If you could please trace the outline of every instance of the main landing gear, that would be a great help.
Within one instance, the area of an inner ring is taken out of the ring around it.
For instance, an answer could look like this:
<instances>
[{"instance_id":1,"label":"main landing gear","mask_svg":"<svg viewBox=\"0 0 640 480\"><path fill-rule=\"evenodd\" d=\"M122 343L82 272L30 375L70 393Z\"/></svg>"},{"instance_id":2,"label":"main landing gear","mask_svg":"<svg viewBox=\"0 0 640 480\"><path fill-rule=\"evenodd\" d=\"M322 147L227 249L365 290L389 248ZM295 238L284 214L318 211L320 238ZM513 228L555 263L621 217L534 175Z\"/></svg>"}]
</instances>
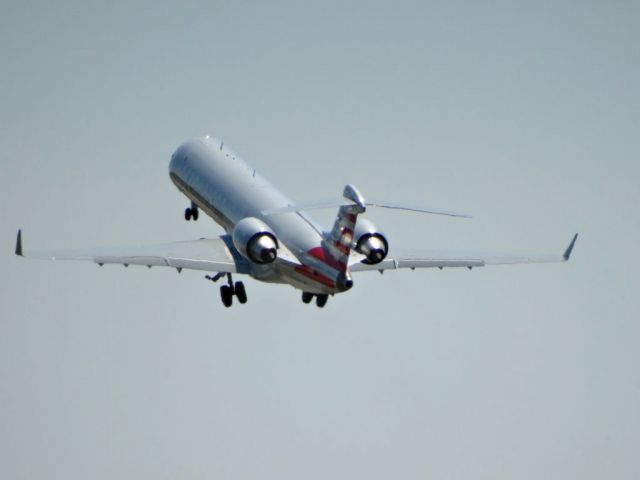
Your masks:
<instances>
[{"instance_id":1,"label":"main landing gear","mask_svg":"<svg viewBox=\"0 0 640 480\"><path fill-rule=\"evenodd\" d=\"M308 304L311 302L314 296L316 297L316 305L321 308L326 305L328 299L328 295L324 294L313 294L309 292L302 292L302 299L303 303Z\"/></svg>"},{"instance_id":2,"label":"main landing gear","mask_svg":"<svg viewBox=\"0 0 640 480\"><path fill-rule=\"evenodd\" d=\"M195 221L199 220L198 219L198 213L199 211L197 205L193 202L191 202L191 206L190 208L186 208L185 211L184 216L186 221L190 221L192 219Z\"/></svg>"},{"instance_id":3,"label":"main landing gear","mask_svg":"<svg viewBox=\"0 0 640 480\"><path fill-rule=\"evenodd\" d=\"M226 275L228 284L220 287L220 294L223 305L228 308L232 306L233 300L234 294L242 305L247 302L247 294L243 282L239 281L234 283L231 274L227 273ZM206 276L205 278L214 282L215 282L226 274L222 273L217 273L214 277Z\"/></svg>"}]
</instances>

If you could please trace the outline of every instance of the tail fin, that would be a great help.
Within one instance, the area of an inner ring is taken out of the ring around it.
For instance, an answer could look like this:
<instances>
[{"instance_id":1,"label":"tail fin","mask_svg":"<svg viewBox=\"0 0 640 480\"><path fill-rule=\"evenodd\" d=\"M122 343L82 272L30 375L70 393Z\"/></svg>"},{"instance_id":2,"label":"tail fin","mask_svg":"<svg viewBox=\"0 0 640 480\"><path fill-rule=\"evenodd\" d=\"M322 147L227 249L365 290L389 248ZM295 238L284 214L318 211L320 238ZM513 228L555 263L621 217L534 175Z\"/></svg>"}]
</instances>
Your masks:
<instances>
[{"instance_id":1,"label":"tail fin","mask_svg":"<svg viewBox=\"0 0 640 480\"><path fill-rule=\"evenodd\" d=\"M338 212L333 228L325 237L323 245L329 252L336 261L340 271L345 273L347 269L349 256L353 242L354 230L358 215L366 210L366 205L363 197L357 189L351 185L346 185L342 196L355 203L352 204L340 206Z\"/></svg>"}]
</instances>

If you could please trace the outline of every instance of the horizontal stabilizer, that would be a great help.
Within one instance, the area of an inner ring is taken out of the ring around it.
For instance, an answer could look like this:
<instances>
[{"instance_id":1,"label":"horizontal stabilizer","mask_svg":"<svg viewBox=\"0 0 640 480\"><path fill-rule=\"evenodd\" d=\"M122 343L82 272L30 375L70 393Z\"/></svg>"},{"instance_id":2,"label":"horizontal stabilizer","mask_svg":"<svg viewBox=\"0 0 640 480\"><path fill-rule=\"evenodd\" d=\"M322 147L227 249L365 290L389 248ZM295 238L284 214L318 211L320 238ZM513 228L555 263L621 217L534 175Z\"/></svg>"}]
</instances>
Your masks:
<instances>
[{"instance_id":1,"label":"horizontal stabilizer","mask_svg":"<svg viewBox=\"0 0 640 480\"><path fill-rule=\"evenodd\" d=\"M420 213L424 213L456 217L465 218L472 218L471 214L436 208L403 204L373 199L366 202L367 206L390 209L395 209Z\"/></svg>"},{"instance_id":2,"label":"horizontal stabilizer","mask_svg":"<svg viewBox=\"0 0 640 480\"><path fill-rule=\"evenodd\" d=\"M283 207L262 211L262 214L266 216L310 210L351 206L357 204L344 198L338 198L312 202L300 203ZM371 200L364 201L365 207L374 207L399 210L448 216L464 218L473 218L469 214L436 208L409 205L391 202Z\"/></svg>"}]
</instances>

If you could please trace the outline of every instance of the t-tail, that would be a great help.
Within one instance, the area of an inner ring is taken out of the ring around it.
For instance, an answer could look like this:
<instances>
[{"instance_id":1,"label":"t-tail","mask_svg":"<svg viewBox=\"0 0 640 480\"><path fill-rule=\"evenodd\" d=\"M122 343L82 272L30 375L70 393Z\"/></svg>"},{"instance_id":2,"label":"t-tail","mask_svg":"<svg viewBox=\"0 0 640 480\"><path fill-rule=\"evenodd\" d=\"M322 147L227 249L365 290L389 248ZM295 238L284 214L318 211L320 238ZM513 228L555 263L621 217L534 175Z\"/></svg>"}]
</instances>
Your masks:
<instances>
[{"instance_id":1,"label":"t-tail","mask_svg":"<svg viewBox=\"0 0 640 480\"><path fill-rule=\"evenodd\" d=\"M342 273L346 273L350 254L354 239L354 233L358 215L366 211L366 205L363 197L359 191L352 185L346 185L342 195L347 199L353 202L353 204L343 205L339 207L338 214L334 223L332 230L326 234L323 242L323 246L335 260L336 268Z\"/></svg>"}]
</instances>

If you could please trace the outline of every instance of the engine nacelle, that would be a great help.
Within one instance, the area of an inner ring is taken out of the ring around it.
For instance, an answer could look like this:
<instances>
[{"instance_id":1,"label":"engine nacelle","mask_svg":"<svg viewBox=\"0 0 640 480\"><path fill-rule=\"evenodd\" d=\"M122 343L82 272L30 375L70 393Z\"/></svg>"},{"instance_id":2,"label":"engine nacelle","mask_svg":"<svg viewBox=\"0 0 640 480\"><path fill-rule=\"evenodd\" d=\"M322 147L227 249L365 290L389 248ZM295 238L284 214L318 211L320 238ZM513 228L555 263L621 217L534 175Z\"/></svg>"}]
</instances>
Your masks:
<instances>
[{"instance_id":1,"label":"engine nacelle","mask_svg":"<svg viewBox=\"0 0 640 480\"><path fill-rule=\"evenodd\" d=\"M243 256L253 262L259 264L266 264L271 263L276 260L278 244L276 237L269 227L262 221L254 217L247 217L238 222L235 227L232 234L232 238L234 245Z\"/></svg>"},{"instance_id":2,"label":"engine nacelle","mask_svg":"<svg viewBox=\"0 0 640 480\"><path fill-rule=\"evenodd\" d=\"M384 235L378 231L377 227L369 220L359 217L355 228L354 237L354 249L359 253L365 255L366 259L361 262L367 264L377 264L383 261L388 253L388 243Z\"/></svg>"}]
</instances>

